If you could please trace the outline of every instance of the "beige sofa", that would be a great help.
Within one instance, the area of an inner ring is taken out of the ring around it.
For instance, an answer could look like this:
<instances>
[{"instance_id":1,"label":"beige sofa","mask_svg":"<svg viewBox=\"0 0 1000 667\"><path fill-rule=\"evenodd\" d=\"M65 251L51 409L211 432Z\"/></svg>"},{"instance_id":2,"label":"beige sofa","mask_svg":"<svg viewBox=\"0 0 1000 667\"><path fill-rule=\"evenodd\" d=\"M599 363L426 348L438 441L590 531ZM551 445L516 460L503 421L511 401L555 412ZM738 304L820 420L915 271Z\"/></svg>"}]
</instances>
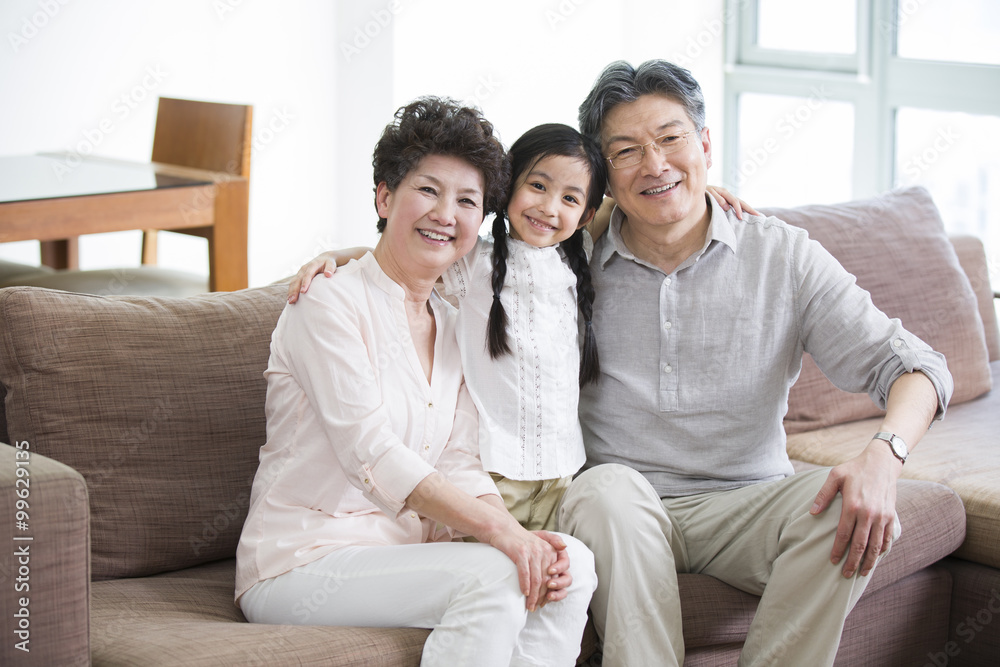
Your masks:
<instances>
[{"instance_id":1,"label":"beige sofa","mask_svg":"<svg viewBox=\"0 0 1000 667\"><path fill-rule=\"evenodd\" d=\"M264 433L264 379L270 334L284 303L282 285L240 291L181 299L74 295L36 288L0 289L0 440L14 445L0 445L0 507L11 538L0 556L3 614L21 636L8 634L0 648L1 665L417 665L426 630L250 625L233 603L234 554ZM973 387L958 373L960 400L915 453L897 490L903 535L882 563L844 630L838 665L990 664L1000 652L1000 622L985 622L1000 584L1000 452L1000 404L995 393L977 398L989 385L986 337L996 360L996 320L990 317L984 330L972 291L925 192L909 191L875 200L808 212L816 223L856 224L845 246L886 251L892 260L870 264L879 280L867 286L879 303L881 289L903 282L892 234L912 223L896 209L920 209L931 221L924 241L936 252L917 256L918 271L951 276L938 301L922 290L896 290L912 303L952 304L926 317L937 338L952 336L957 309L976 328L952 355L986 367L986 382ZM680 576L689 665L734 665L758 599L701 574ZM855 417L806 370L789 404L790 450L802 465L835 463L863 445L874 431L870 414ZM984 268L983 253L959 242L975 284ZM987 284L979 282L983 314L992 313ZM656 613L655 600L637 600L640 613ZM304 610L324 600L323 590L301 601ZM594 652L593 632L587 632L581 660ZM940 653L952 662L930 662ZM831 225L816 225L817 237Z\"/></svg>"}]
</instances>

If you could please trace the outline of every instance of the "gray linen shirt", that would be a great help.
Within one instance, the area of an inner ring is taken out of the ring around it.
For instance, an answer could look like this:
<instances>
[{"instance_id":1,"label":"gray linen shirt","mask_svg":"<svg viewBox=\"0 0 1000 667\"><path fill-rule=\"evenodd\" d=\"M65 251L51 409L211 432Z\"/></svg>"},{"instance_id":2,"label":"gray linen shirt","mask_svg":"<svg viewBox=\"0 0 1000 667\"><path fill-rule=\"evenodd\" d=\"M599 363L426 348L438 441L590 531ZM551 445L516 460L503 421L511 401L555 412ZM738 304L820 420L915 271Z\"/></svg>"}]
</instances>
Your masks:
<instances>
[{"instance_id":1,"label":"gray linen shirt","mask_svg":"<svg viewBox=\"0 0 1000 667\"><path fill-rule=\"evenodd\" d=\"M786 454L782 419L787 411L788 391L800 373L802 352L809 351L822 371L842 390L867 393L883 409L891 384L903 373L921 369L938 391L938 418L942 417L954 386L943 356L877 309L852 275L804 231L772 217L745 216L742 222L710 198L711 220L706 244L670 274L633 256L620 237L623 213L615 208L609 230L596 245L591 265L596 297L593 321L600 353L601 379L581 389L580 414L588 457L586 467L604 463L621 463L642 472L662 498L729 489L783 478L794 472Z\"/></svg>"}]
</instances>

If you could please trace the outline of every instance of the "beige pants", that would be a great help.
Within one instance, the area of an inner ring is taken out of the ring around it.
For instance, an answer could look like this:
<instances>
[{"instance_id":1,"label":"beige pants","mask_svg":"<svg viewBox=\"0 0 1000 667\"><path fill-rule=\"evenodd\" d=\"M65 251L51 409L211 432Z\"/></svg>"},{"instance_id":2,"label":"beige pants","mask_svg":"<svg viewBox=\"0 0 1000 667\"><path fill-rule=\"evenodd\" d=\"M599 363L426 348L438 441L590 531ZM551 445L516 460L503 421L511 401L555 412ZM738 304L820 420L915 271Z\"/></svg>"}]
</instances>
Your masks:
<instances>
[{"instance_id":1,"label":"beige pants","mask_svg":"<svg viewBox=\"0 0 1000 667\"><path fill-rule=\"evenodd\" d=\"M739 589L762 597L739 660L740 665L831 666L838 648L844 621L867 585L870 577L843 578L840 565L832 565L830 558L841 508L841 496L819 517L808 513L830 469L813 470L778 481L727 491L661 500L646 480L636 470L620 465L601 465L580 474L568 489L559 512L559 530L576 536L594 552L599 583L590 606L603 645L603 667L684 664L684 646L676 573L706 573Z\"/></svg>"},{"instance_id":2,"label":"beige pants","mask_svg":"<svg viewBox=\"0 0 1000 667\"><path fill-rule=\"evenodd\" d=\"M547 480L513 480L496 473L490 473L500 492L508 511L526 530L555 530L557 519L557 510L565 492L572 480L572 476Z\"/></svg>"}]
</instances>

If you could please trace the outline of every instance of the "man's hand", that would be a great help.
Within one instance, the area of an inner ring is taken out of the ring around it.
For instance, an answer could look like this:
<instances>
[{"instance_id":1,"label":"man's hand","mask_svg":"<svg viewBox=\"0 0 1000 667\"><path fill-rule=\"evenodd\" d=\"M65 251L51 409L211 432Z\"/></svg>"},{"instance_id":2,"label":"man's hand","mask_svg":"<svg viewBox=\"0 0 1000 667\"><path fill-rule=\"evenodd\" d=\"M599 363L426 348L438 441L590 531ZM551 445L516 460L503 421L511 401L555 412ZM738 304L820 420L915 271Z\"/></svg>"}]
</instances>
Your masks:
<instances>
[{"instance_id":1,"label":"man's hand","mask_svg":"<svg viewBox=\"0 0 1000 667\"><path fill-rule=\"evenodd\" d=\"M892 453L887 443L881 440L872 440L860 455L832 469L826 481L817 495L810 514L816 515L826 510L839 492L843 497L843 506L831 556L831 562L837 565L847 552L842 572L845 577L852 577L860 566L861 574L866 577L876 565L879 555L888 549L892 542L895 518L896 482L902 471L902 464Z\"/></svg>"}]
</instances>

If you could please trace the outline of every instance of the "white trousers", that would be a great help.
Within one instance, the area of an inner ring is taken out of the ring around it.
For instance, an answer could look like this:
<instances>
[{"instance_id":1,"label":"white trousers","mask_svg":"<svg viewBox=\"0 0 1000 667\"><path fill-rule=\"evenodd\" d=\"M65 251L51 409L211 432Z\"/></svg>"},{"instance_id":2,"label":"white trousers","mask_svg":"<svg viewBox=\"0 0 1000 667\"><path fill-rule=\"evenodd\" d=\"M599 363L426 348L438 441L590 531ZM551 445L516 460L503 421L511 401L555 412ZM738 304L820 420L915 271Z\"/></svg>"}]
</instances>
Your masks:
<instances>
[{"instance_id":1,"label":"white trousers","mask_svg":"<svg viewBox=\"0 0 1000 667\"><path fill-rule=\"evenodd\" d=\"M255 623L376 627L415 627L433 629L422 650L422 667L466 665L486 666L529 665L547 666L574 665L579 652L589 603L597 584L592 553L579 541L565 534L573 582L565 600L549 603L531 614L526 611L515 564L499 550L485 544L457 542L375 547L358 546L340 549L314 562L256 584L240 598L240 605L248 620Z\"/></svg>"},{"instance_id":2,"label":"white trousers","mask_svg":"<svg viewBox=\"0 0 1000 667\"><path fill-rule=\"evenodd\" d=\"M650 665L681 666L685 655L677 573L705 573L761 598L739 660L740 667L781 665L818 667L834 663L846 617L866 587L872 575L843 578L840 566L829 562L842 505L840 496L819 516L808 514L815 497L828 474L829 468L796 474L783 480L724 491L661 500L642 474L628 467L612 464L597 466L579 475L567 490L559 514L559 529L572 533L592 549L598 566L599 585L591 603L596 628L603 644L603 667L630 667ZM900 534L897 518L894 539Z\"/></svg>"}]
</instances>

